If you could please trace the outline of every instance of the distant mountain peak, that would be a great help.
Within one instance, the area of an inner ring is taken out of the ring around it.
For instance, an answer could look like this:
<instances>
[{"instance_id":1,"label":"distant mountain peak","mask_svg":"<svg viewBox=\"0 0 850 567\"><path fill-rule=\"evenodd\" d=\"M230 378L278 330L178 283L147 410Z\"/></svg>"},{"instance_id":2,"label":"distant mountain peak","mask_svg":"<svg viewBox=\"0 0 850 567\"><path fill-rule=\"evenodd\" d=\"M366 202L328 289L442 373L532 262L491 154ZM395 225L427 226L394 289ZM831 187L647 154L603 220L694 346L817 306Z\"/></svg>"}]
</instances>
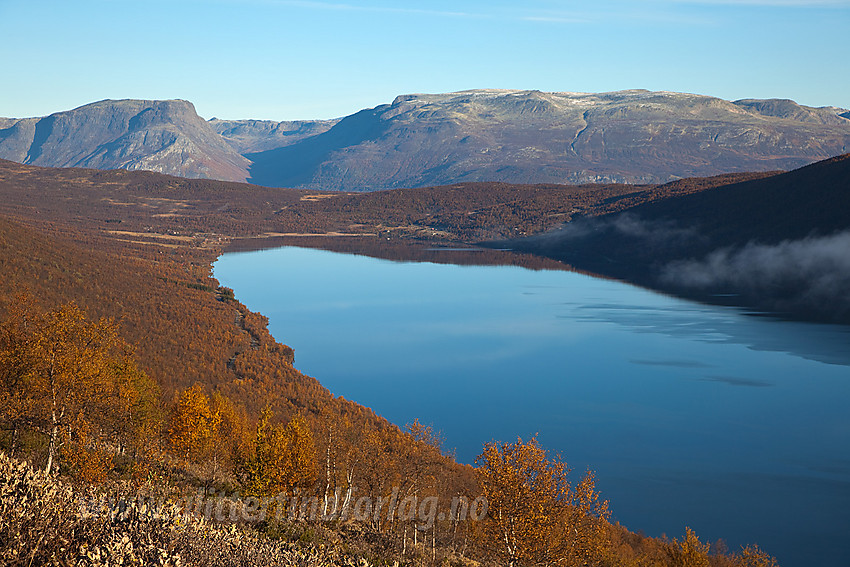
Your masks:
<instances>
[{"instance_id":1,"label":"distant mountain peak","mask_svg":"<svg viewBox=\"0 0 850 567\"><path fill-rule=\"evenodd\" d=\"M745 99L730 101L705 95L636 89L597 93L565 92L513 89L474 89L445 93L412 93L341 119L291 121L202 119L187 100L103 100L41 118L0 119L0 158L46 166L146 169L182 176L254 182L263 185L356 191L483 181L522 183L577 183L600 182L654 183L731 172L790 169L848 151L850 144L850 110L833 107L811 108L787 99Z\"/></svg>"},{"instance_id":2,"label":"distant mountain peak","mask_svg":"<svg viewBox=\"0 0 850 567\"><path fill-rule=\"evenodd\" d=\"M246 180L248 160L235 151L198 116L192 103L184 100L138 100L134 99L112 100L107 99L84 105L68 111L57 112L41 119L21 119L0 132L0 156L27 164L60 167L90 167L104 169L143 169L187 177L202 177L241 181Z\"/></svg>"},{"instance_id":3,"label":"distant mountain peak","mask_svg":"<svg viewBox=\"0 0 850 567\"><path fill-rule=\"evenodd\" d=\"M448 184L469 181L497 181L519 183L577 183L600 182L655 183L686 177L734 172L790 169L844 152L850 145L850 125L836 110L807 108L792 101L748 100L733 102L705 95L636 89L599 93L553 92L512 89L476 89L445 93L416 93L397 96L392 102L344 118L323 133L289 146L249 154L251 181L258 184L353 191Z\"/></svg>"}]
</instances>

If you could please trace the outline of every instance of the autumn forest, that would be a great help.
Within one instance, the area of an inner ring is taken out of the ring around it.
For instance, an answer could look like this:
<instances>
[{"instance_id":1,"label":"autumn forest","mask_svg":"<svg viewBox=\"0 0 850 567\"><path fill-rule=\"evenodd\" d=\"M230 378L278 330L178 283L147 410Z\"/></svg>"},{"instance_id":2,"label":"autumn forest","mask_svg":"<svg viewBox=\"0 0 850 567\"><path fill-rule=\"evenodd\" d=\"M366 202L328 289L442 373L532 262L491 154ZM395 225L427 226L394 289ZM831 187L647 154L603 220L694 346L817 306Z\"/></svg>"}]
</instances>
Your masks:
<instances>
[{"instance_id":1,"label":"autumn forest","mask_svg":"<svg viewBox=\"0 0 850 567\"><path fill-rule=\"evenodd\" d=\"M592 471L570 470L569 455L553 455L534 438L483 443L475 464L458 463L441 437L438 424L392 424L365 407L329 393L320 380L297 371L297 352L270 336L265 316L250 311L212 277L211 264L226 247L259 247L287 239L339 249L368 247L373 255L424 254L416 242L445 243L505 238L539 232L574 216L603 214L675 194L692 194L731 180L725 177L655 186L519 186L479 184L357 195L263 188L234 183L181 179L145 172L44 169L2 161L0 165L0 493L0 563L7 565L354 565L775 566L776 561L755 545L731 551L722 542L705 542L689 528L670 538L648 538L610 521L613 503L597 490ZM473 260L566 269L556 260L492 251ZM735 180L763 179L767 174L741 174Z\"/></svg>"}]
</instances>

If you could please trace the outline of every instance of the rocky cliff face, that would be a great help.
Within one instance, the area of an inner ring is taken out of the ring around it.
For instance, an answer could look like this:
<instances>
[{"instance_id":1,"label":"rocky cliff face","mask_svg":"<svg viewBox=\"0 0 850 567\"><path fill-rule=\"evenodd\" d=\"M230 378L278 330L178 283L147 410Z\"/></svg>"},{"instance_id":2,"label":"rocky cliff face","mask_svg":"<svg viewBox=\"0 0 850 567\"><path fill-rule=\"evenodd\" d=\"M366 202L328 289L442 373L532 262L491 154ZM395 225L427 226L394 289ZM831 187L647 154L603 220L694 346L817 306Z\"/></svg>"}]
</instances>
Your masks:
<instances>
[{"instance_id":1,"label":"rocky cliff face","mask_svg":"<svg viewBox=\"0 0 850 567\"><path fill-rule=\"evenodd\" d=\"M733 172L790 169L850 151L850 111L834 107L812 108L781 99L728 101L700 95L636 90L597 94L499 90L477 90L454 93L401 95L392 102L338 120L278 122L269 121L201 119L187 101L104 101L42 118L0 119L0 158L43 166L145 169L177 175L252 182L260 185L355 191L448 184L469 181L495 181L517 183L581 183L596 182L659 183L679 178Z\"/></svg>"},{"instance_id":2,"label":"rocky cliff face","mask_svg":"<svg viewBox=\"0 0 850 567\"><path fill-rule=\"evenodd\" d=\"M850 120L838 108L811 108L780 100L731 102L706 96L664 92L628 91L601 94L545 93L534 91L479 90L448 94L399 96L391 103L344 118L326 132L288 147L252 154L251 181L261 184L349 190L367 190L393 187L438 185L464 181L499 181L519 183L572 183L605 182L656 183L683 177L711 175L726 172L789 169L848 151L850 144Z\"/></svg>"},{"instance_id":3,"label":"rocky cliff face","mask_svg":"<svg viewBox=\"0 0 850 567\"><path fill-rule=\"evenodd\" d=\"M127 100L106 100L42 118L6 119L0 122L0 157L28 164L56 167L84 167L106 169L141 169L188 177L242 181L246 180L249 161L238 153L199 116L190 102L179 100L157 101Z\"/></svg>"}]
</instances>

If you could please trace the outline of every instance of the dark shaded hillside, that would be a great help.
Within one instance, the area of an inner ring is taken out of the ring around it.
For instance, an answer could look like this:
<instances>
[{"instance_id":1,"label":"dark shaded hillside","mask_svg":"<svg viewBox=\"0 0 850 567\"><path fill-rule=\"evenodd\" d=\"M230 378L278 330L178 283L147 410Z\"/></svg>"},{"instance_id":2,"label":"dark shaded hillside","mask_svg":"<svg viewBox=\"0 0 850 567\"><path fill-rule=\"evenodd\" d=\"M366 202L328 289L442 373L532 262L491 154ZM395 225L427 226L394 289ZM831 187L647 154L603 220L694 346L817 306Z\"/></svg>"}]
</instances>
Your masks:
<instances>
[{"instance_id":1,"label":"dark shaded hillside","mask_svg":"<svg viewBox=\"0 0 850 567\"><path fill-rule=\"evenodd\" d=\"M631 213L646 219L686 219L699 229L701 235L710 239L714 246L726 246L752 240L769 243L801 238L814 233L824 235L847 228L850 222L850 153L767 179L727 185L696 194L630 208Z\"/></svg>"},{"instance_id":2,"label":"dark shaded hillside","mask_svg":"<svg viewBox=\"0 0 850 567\"><path fill-rule=\"evenodd\" d=\"M850 238L845 237L850 224L850 153L777 176L717 187L703 192L634 206L620 213L575 221L554 232L510 243L515 249L546 255L587 270L702 299L725 302L825 320L850 321L850 306L846 298L850 283Z\"/></svg>"}]
</instances>

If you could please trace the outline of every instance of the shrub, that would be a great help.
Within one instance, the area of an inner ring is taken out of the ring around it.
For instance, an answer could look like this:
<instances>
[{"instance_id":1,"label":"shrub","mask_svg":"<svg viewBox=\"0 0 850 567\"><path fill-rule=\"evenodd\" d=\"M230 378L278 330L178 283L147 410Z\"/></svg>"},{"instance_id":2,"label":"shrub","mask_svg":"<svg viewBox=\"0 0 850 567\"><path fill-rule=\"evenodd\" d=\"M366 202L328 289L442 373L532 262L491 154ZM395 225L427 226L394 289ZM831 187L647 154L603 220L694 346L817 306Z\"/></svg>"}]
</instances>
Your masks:
<instances>
[{"instance_id":1,"label":"shrub","mask_svg":"<svg viewBox=\"0 0 850 567\"><path fill-rule=\"evenodd\" d=\"M144 507L108 505L104 511L83 504L102 501L91 491L75 494L71 487L21 461L13 460L0 452L0 563L9 567L29 565L60 565L71 564L93 566L120 564L129 565L181 565L180 558L173 550L171 533L177 518L176 509L166 513Z\"/></svg>"},{"instance_id":2,"label":"shrub","mask_svg":"<svg viewBox=\"0 0 850 567\"><path fill-rule=\"evenodd\" d=\"M89 488L77 491L62 481L0 452L0 566L19 567L35 565L97 567L112 565L177 566L191 565L223 567L295 565L306 567L365 564L342 553L339 548L313 545L310 541L286 542L267 537L254 530L209 522L198 516L182 512L178 506L163 496L143 498L128 484L117 485L111 494Z\"/></svg>"}]
</instances>

